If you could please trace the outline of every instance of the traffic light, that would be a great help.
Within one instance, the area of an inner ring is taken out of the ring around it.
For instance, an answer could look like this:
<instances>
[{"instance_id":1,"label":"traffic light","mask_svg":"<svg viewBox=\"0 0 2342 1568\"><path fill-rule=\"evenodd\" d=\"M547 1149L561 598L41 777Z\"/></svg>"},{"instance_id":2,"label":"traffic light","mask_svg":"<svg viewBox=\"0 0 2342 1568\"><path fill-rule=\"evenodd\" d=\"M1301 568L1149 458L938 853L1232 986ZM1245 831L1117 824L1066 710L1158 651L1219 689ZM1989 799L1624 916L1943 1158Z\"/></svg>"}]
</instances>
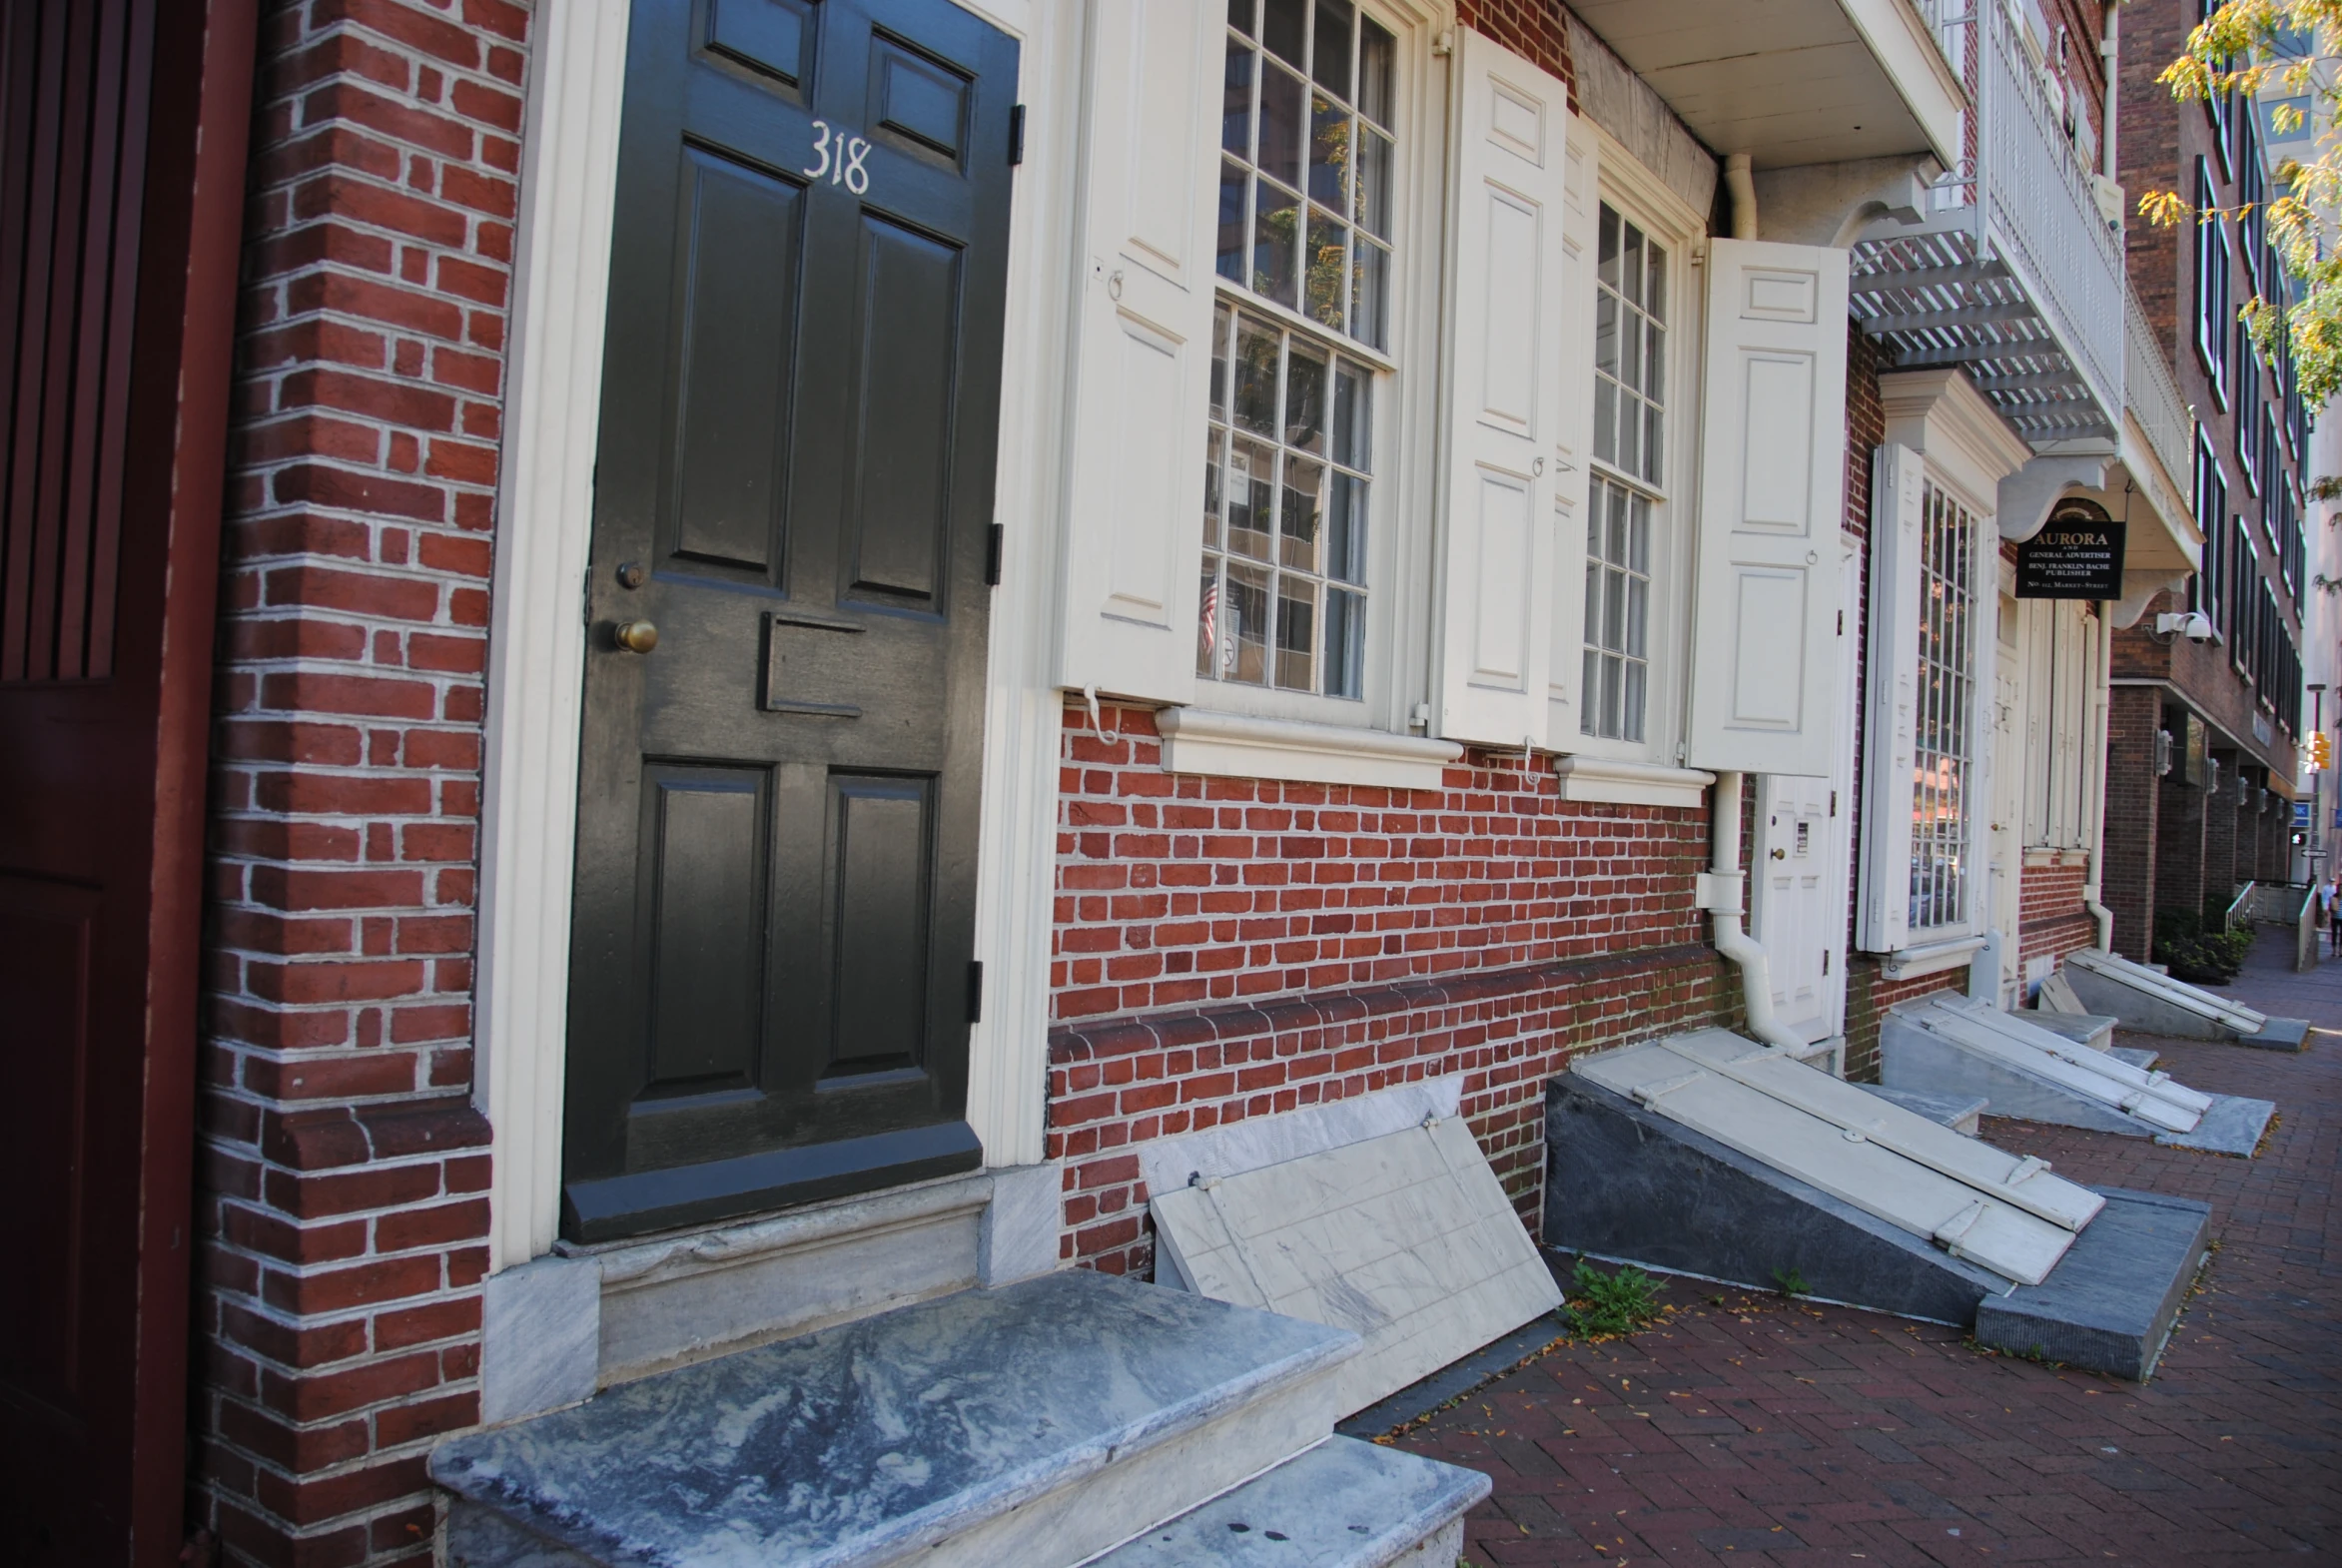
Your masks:
<instances>
[{"instance_id":1,"label":"traffic light","mask_svg":"<svg viewBox=\"0 0 2342 1568\"><path fill-rule=\"evenodd\" d=\"M2311 734L2309 764L2312 771L2325 771L2332 766L2332 749L2331 737L2322 731Z\"/></svg>"}]
</instances>

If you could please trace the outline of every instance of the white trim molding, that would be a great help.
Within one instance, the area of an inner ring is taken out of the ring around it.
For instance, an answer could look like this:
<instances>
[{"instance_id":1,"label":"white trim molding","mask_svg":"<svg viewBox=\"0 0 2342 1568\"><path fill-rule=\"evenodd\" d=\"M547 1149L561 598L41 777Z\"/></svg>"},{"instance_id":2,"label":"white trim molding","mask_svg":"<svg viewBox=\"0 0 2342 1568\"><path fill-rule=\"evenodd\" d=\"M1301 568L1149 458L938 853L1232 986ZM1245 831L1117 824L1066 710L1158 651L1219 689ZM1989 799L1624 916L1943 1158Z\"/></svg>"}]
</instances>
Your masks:
<instances>
[{"instance_id":1,"label":"white trim molding","mask_svg":"<svg viewBox=\"0 0 2342 1568\"><path fill-rule=\"evenodd\" d=\"M1878 956L1883 977L1889 980L1901 980L1921 977L1967 965L1973 956L1985 947L1987 939L1982 933L1915 945Z\"/></svg>"},{"instance_id":2,"label":"white trim molding","mask_svg":"<svg viewBox=\"0 0 2342 1568\"><path fill-rule=\"evenodd\" d=\"M1603 756L1566 753L1553 759L1559 800L1683 808L1704 808L1716 775L1708 771L1651 764Z\"/></svg>"},{"instance_id":3,"label":"white trim molding","mask_svg":"<svg viewBox=\"0 0 2342 1568\"><path fill-rule=\"evenodd\" d=\"M605 1L547 6L539 17L523 143L524 164L493 593L483 793L475 1099L493 1127L490 1269L521 1263L550 1249L557 1227L576 797L585 630L578 611L589 553L594 464L629 7Z\"/></svg>"},{"instance_id":4,"label":"white trim molding","mask_svg":"<svg viewBox=\"0 0 2342 1568\"><path fill-rule=\"evenodd\" d=\"M1957 368L1888 373L1879 377L1887 443L1906 445L1923 455L1939 480L1959 492L1972 511L1997 519L1999 482L2031 460L2034 452Z\"/></svg>"},{"instance_id":5,"label":"white trim molding","mask_svg":"<svg viewBox=\"0 0 2342 1568\"><path fill-rule=\"evenodd\" d=\"M1194 707L1174 706L1158 711L1157 724L1163 738L1162 767L1167 772L1420 790L1442 789L1445 768L1464 756L1461 743L1365 729L1241 715Z\"/></svg>"}]
</instances>

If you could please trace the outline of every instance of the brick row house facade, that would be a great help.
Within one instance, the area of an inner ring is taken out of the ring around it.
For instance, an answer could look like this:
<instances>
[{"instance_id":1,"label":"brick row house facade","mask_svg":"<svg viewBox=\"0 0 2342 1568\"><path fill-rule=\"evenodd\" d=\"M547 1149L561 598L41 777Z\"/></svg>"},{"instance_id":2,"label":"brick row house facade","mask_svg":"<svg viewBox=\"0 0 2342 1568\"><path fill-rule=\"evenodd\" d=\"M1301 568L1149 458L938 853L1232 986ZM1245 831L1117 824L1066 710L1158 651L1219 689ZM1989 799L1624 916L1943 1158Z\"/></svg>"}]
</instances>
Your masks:
<instances>
[{"instance_id":1,"label":"brick row house facade","mask_svg":"<svg viewBox=\"0 0 2342 1568\"><path fill-rule=\"evenodd\" d=\"M204 753L199 977L184 1000L193 1129L185 1474L141 1481L220 1563L394 1564L441 1552L432 1446L680 1363L1061 1266L1154 1277L1144 1154L1162 1140L1417 1085L1449 1091L1527 1227L1571 1198L1545 1185L1545 1086L1581 1052L1716 1024L1868 1080L1886 1008L1943 989L2021 1002L2067 951L2135 941L2138 824L2154 882L2271 864L2252 811L2179 864L2171 779L2137 763L2174 702L2223 727L2206 753L2282 795L2291 744L2196 696L2155 615L2189 598L2203 540L2186 242L2122 231L2116 168L2144 168L2156 34L2123 35L2119 127L2104 115L2108 19L2075 0L1987 8L1940 27L1908 0L1797 0L1828 44L1825 75L1759 20L1696 0L1238 0L1223 9L1105 0L276 0L253 13L212 0L210 39L252 66ZM2019 573L2036 534L2112 522L2128 530L2119 596L2031 598ZM176 1560L182 1539L25 1502L49 1561ZM82 47L58 7L10 60ZM2296 728L2274 640L2251 690ZM2262 453L2267 497L2301 477L2290 446Z\"/></svg>"},{"instance_id":2,"label":"brick row house facade","mask_svg":"<svg viewBox=\"0 0 2342 1568\"><path fill-rule=\"evenodd\" d=\"M2137 47L2123 70L2120 103L2122 166L2132 187L2170 190L2223 216L2214 222L2159 230L2132 216L2124 239L2128 275L2195 424L2187 483L2203 536L2201 572L2170 584L2116 641L2109 787L2123 796L2107 851L2115 950L2144 962L2168 936L2224 920L2227 907L2249 883L2290 884L2297 876L2294 816L2306 722L2303 655L2310 594L2311 422L2284 353L2264 357L2235 316L2252 299L2288 299L2294 290L2268 241L2261 208L2276 195L2279 162L2307 152L2302 133L2278 130L2265 103L2232 96L2196 104L2173 103L2148 62L2176 54L2203 13L2189 0L2126 9L2123 24Z\"/></svg>"}]
</instances>

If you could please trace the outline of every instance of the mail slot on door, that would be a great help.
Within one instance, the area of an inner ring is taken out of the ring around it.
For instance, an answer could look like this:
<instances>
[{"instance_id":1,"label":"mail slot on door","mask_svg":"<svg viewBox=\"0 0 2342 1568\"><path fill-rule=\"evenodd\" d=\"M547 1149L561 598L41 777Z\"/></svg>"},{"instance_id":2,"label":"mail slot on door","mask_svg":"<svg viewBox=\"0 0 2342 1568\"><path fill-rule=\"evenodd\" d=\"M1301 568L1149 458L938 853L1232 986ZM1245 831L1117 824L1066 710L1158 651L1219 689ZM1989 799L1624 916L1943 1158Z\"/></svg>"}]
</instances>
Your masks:
<instances>
[{"instance_id":1,"label":"mail slot on door","mask_svg":"<svg viewBox=\"0 0 2342 1568\"><path fill-rule=\"evenodd\" d=\"M765 655L761 706L768 711L845 718L861 718L861 706L827 699L856 688L857 659L867 657L865 627L858 622L799 611L779 610L765 612Z\"/></svg>"}]
</instances>

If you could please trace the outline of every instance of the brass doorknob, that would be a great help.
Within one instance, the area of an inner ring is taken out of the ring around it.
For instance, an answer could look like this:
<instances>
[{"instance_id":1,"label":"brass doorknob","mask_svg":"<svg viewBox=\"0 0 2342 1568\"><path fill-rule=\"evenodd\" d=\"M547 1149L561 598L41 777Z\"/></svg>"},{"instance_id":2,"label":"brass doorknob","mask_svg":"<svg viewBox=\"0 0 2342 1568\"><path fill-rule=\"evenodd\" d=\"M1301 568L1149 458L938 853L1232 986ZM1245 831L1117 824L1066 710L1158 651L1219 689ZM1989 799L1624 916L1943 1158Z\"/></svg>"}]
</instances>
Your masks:
<instances>
[{"instance_id":1,"label":"brass doorknob","mask_svg":"<svg viewBox=\"0 0 2342 1568\"><path fill-rule=\"evenodd\" d=\"M654 623L643 620L633 620L619 623L613 630L614 641L621 650L647 655L657 646L659 633Z\"/></svg>"}]
</instances>

